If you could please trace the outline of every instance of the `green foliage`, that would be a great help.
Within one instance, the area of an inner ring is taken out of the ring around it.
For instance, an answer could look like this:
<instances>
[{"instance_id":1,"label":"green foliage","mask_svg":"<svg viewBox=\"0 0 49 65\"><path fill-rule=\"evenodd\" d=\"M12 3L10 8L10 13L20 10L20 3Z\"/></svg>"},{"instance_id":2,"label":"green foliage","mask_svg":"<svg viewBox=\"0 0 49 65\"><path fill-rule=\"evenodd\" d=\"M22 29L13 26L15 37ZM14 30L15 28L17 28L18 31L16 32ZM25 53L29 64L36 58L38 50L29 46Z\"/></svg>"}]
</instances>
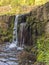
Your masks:
<instances>
[{"instance_id":1,"label":"green foliage","mask_svg":"<svg viewBox=\"0 0 49 65\"><path fill-rule=\"evenodd\" d=\"M5 15L3 14L12 15L17 14L26 13L28 10L29 6L32 6L34 4L34 0L1 0L0 3L1 8L0 9L0 15ZM3 9L3 13L2 11ZM29 8L29 10L30 10L30 9ZM24 10L24 11L23 12L23 10Z\"/></svg>"},{"instance_id":2,"label":"green foliage","mask_svg":"<svg viewBox=\"0 0 49 65\"><path fill-rule=\"evenodd\" d=\"M42 5L44 1L40 0L39 1L39 2L37 0L0 0L0 7L1 5L0 10L0 15L5 15L3 14L9 15L20 14L24 13L22 14L30 12L33 8L33 6L38 4L41 5L39 4L40 1ZM37 3L35 2L37 1ZM46 1L47 3L47 0Z\"/></svg>"},{"instance_id":3,"label":"green foliage","mask_svg":"<svg viewBox=\"0 0 49 65\"><path fill-rule=\"evenodd\" d=\"M1 7L3 5L13 4L12 5L14 4L23 5L31 5L35 4L36 0L1 0L0 3ZM36 1L39 3L43 3L47 2L47 0L41 1L43 0Z\"/></svg>"},{"instance_id":4,"label":"green foliage","mask_svg":"<svg viewBox=\"0 0 49 65\"><path fill-rule=\"evenodd\" d=\"M26 4L30 5L34 3L36 1L34 0L1 0L0 3L1 7L3 5L13 4L12 5L14 4L15 5L28 5Z\"/></svg>"},{"instance_id":5,"label":"green foliage","mask_svg":"<svg viewBox=\"0 0 49 65\"><path fill-rule=\"evenodd\" d=\"M30 52L31 52L31 50L32 46L26 46L25 49L25 51Z\"/></svg>"},{"instance_id":6,"label":"green foliage","mask_svg":"<svg viewBox=\"0 0 49 65\"><path fill-rule=\"evenodd\" d=\"M13 36L13 32L14 22L15 16L10 18L12 19L11 20L9 24L10 24L8 29L7 30L7 35L10 43L12 40Z\"/></svg>"},{"instance_id":7,"label":"green foliage","mask_svg":"<svg viewBox=\"0 0 49 65\"><path fill-rule=\"evenodd\" d=\"M10 43L12 40L13 34L13 30L14 24L15 16L10 16L8 26L8 28L3 28L2 25L0 27L0 38L1 42L0 43L3 42L9 41ZM0 22L2 23L0 24L5 23L4 25L6 25L6 23L5 24L6 20L5 19L4 23L3 21Z\"/></svg>"},{"instance_id":8,"label":"green foliage","mask_svg":"<svg viewBox=\"0 0 49 65\"><path fill-rule=\"evenodd\" d=\"M44 62L49 63L49 39L44 37L43 35L42 37L37 40L37 45L38 51L37 49L38 52L37 57L37 61L40 62Z\"/></svg>"}]
</instances>

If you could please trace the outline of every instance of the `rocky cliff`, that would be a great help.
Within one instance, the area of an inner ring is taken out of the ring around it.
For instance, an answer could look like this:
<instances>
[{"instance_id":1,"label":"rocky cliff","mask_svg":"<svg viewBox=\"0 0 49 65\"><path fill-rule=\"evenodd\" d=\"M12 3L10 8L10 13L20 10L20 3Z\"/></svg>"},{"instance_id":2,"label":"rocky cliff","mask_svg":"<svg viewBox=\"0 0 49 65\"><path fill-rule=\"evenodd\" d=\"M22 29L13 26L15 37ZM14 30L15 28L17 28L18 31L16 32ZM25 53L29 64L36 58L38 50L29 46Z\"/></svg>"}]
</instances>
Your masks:
<instances>
[{"instance_id":1,"label":"rocky cliff","mask_svg":"<svg viewBox=\"0 0 49 65\"><path fill-rule=\"evenodd\" d=\"M24 43L25 45L29 45L29 50L28 47L26 49L27 52L32 53L33 56L31 57L33 60L32 62L36 62L33 65L49 65L49 2L47 2L46 4L37 7L34 9L29 14L23 15L19 17L19 21L18 24L19 25L18 28L19 30L18 30L18 34L19 35L18 38L19 38L19 44L23 43L24 40ZM20 55L23 56L23 58L27 58L28 59L26 56L26 55L25 55L26 53L24 55ZM22 27L22 25L21 24L23 24L23 28L21 32L21 27ZM32 48L30 48L30 44L32 46ZM21 33L23 33L21 38ZM22 40L21 43L20 43L20 40ZM25 64L23 62L20 63ZM25 59L25 62L26 62L26 59ZM24 25L26 23L26 25ZM34 59L32 57L34 57ZM22 54L23 54L23 53ZM30 57L30 56L29 56ZM24 60L24 59L23 59ZM31 60L31 59L30 59ZM28 64L27 64L28 65ZM30 64L31 65L31 64Z\"/></svg>"},{"instance_id":2,"label":"rocky cliff","mask_svg":"<svg viewBox=\"0 0 49 65\"><path fill-rule=\"evenodd\" d=\"M49 2L46 3L46 4L39 6L38 5L35 9L34 7L31 12L27 14L24 14L19 16L18 29L18 37L20 41L21 36L19 36L20 34L20 27L22 27L22 26L21 22L22 23L26 25L23 26L24 29L21 31L23 31L22 35L22 39L23 37L25 41L23 42L27 44L28 44L32 45L31 44L35 43L37 38L44 34L46 37L49 37ZM5 16L0 16L0 40L5 41L9 41L11 39L12 41L12 35L14 23L15 16L11 16L3 15Z\"/></svg>"},{"instance_id":3,"label":"rocky cliff","mask_svg":"<svg viewBox=\"0 0 49 65\"><path fill-rule=\"evenodd\" d=\"M46 37L49 37L49 2L46 3L46 4L39 6L35 8L28 14L22 15L19 17L19 20L18 25L19 23L18 28L19 26L22 27L20 26L22 22L23 24L26 23L25 29L23 30L23 34L22 38L23 36L25 41L24 42L25 44L34 45L37 41L36 42L37 38L41 38L39 37L43 35ZM18 37L21 38L21 37L22 36ZM19 31L20 33L20 30ZM24 34L24 32L25 32L25 33ZM20 39L19 38L19 40L20 40Z\"/></svg>"},{"instance_id":4,"label":"rocky cliff","mask_svg":"<svg viewBox=\"0 0 49 65\"><path fill-rule=\"evenodd\" d=\"M7 41L11 41L12 39L12 35L14 23L14 19L15 17L14 16L10 16L4 15L5 16L0 16L0 43L3 42Z\"/></svg>"}]
</instances>

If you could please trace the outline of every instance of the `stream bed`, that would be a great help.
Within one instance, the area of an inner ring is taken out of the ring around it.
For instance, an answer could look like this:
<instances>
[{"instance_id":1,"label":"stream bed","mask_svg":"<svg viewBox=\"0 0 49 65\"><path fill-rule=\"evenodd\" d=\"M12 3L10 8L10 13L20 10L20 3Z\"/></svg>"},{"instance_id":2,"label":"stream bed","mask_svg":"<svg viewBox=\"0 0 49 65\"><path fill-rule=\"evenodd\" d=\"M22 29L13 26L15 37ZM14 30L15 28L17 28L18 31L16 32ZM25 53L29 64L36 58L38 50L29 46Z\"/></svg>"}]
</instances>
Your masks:
<instances>
[{"instance_id":1,"label":"stream bed","mask_svg":"<svg viewBox=\"0 0 49 65\"><path fill-rule=\"evenodd\" d=\"M16 48L12 50L5 50L8 48L9 44L10 43L6 43L4 44L0 44L0 65L18 65L18 58L15 56L18 55L19 53L16 49Z\"/></svg>"}]
</instances>

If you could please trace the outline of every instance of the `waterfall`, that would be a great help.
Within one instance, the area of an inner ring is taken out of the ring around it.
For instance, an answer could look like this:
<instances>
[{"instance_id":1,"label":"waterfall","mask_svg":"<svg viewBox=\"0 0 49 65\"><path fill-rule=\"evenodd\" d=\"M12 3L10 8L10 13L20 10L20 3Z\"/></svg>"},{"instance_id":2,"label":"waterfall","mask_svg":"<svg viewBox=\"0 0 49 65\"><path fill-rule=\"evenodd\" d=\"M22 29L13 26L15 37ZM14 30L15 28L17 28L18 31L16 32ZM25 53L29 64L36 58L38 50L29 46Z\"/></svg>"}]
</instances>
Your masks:
<instances>
[{"instance_id":1,"label":"waterfall","mask_svg":"<svg viewBox=\"0 0 49 65\"><path fill-rule=\"evenodd\" d=\"M17 27L18 19L19 15L16 15L14 24L13 33L13 40L11 44L10 43L9 48L12 48L17 47L18 42L17 33Z\"/></svg>"},{"instance_id":2,"label":"waterfall","mask_svg":"<svg viewBox=\"0 0 49 65\"><path fill-rule=\"evenodd\" d=\"M17 42L16 43L17 45L18 41L17 32L17 27L18 19L19 15L18 14L15 18L14 26L13 31L13 43Z\"/></svg>"},{"instance_id":3,"label":"waterfall","mask_svg":"<svg viewBox=\"0 0 49 65\"><path fill-rule=\"evenodd\" d=\"M20 23L20 31L19 29L20 33L20 39L21 37L20 42L20 46L24 46L25 43L24 42L25 38L24 40L25 30L26 23L25 22L21 22L23 23Z\"/></svg>"},{"instance_id":4,"label":"waterfall","mask_svg":"<svg viewBox=\"0 0 49 65\"><path fill-rule=\"evenodd\" d=\"M11 44L10 43L9 48L13 49L11 48L17 48L17 50L22 50L24 48L20 47L17 46L18 42L17 31L17 26L19 15L16 15L14 24L13 33L13 40Z\"/></svg>"}]
</instances>

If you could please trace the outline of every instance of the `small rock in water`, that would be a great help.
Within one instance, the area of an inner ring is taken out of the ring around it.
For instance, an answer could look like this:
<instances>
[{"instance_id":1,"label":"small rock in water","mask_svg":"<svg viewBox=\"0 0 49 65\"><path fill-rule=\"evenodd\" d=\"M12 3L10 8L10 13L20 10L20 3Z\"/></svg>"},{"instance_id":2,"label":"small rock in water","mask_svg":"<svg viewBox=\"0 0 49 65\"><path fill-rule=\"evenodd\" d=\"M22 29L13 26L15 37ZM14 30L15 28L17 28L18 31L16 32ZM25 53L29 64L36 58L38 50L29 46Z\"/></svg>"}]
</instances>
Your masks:
<instances>
[{"instance_id":1,"label":"small rock in water","mask_svg":"<svg viewBox=\"0 0 49 65\"><path fill-rule=\"evenodd\" d=\"M17 51L20 51L24 49L24 48L21 47L17 47Z\"/></svg>"},{"instance_id":2,"label":"small rock in water","mask_svg":"<svg viewBox=\"0 0 49 65\"><path fill-rule=\"evenodd\" d=\"M13 48L17 47L15 43L12 43L9 47L9 48Z\"/></svg>"},{"instance_id":3,"label":"small rock in water","mask_svg":"<svg viewBox=\"0 0 49 65\"><path fill-rule=\"evenodd\" d=\"M0 61L6 62L8 59L0 58Z\"/></svg>"},{"instance_id":4,"label":"small rock in water","mask_svg":"<svg viewBox=\"0 0 49 65\"><path fill-rule=\"evenodd\" d=\"M0 65L8 65L8 64L0 61Z\"/></svg>"},{"instance_id":5,"label":"small rock in water","mask_svg":"<svg viewBox=\"0 0 49 65\"><path fill-rule=\"evenodd\" d=\"M18 61L18 59L14 58L9 58L9 60L14 61Z\"/></svg>"},{"instance_id":6,"label":"small rock in water","mask_svg":"<svg viewBox=\"0 0 49 65\"><path fill-rule=\"evenodd\" d=\"M18 65L18 63L10 61L6 62L10 65Z\"/></svg>"}]
</instances>

